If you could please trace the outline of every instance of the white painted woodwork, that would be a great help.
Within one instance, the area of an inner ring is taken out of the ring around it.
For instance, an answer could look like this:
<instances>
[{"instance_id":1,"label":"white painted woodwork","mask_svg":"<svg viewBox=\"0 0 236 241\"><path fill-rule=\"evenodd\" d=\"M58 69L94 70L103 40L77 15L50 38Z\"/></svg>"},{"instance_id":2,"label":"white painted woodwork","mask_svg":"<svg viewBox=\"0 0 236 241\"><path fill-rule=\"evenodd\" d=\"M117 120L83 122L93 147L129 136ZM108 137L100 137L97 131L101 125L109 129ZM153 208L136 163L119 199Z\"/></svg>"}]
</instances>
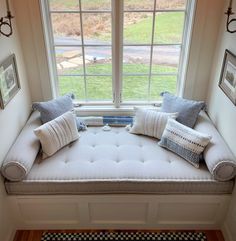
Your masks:
<instances>
[{"instance_id":1,"label":"white painted woodwork","mask_svg":"<svg viewBox=\"0 0 236 241\"><path fill-rule=\"evenodd\" d=\"M230 195L132 195L127 194L125 195L93 195L55 196L51 195L43 196L8 196L10 206L13 211L16 224L16 229L76 229L171 229L220 229L224 219L228 204L230 199Z\"/></svg>"}]
</instances>

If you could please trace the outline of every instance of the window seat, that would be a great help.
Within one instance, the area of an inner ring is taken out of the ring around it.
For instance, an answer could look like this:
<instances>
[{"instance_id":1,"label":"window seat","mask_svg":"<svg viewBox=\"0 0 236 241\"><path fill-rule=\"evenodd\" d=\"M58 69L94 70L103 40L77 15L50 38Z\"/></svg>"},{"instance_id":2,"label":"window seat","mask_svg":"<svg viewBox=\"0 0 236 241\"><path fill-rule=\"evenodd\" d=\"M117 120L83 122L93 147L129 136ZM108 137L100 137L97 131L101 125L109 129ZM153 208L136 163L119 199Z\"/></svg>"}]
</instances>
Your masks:
<instances>
[{"instance_id":1,"label":"window seat","mask_svg":"<svg viewBox=\"0 0 236 241\"><path fill-rule=\"evenodd\" d=\"M233 180L223 182L215 180L209 171L203 159L199 169L196 168L180 157L173 153L159 146L156 139L140 135L131 134L123 127L112 127L111 131L103 131L101 127L89 127L87 131L81 132L79 140L65 147L52 156L44 160L38 155L34 163L27 176L21 181L10 181L6 180L5 184L8 194L15 195L78 194L228 194L232 193L234 184ZM34 117L29 120L28 123L39 116L34 113ZM201 114L203 119L207 117Z\"/></svg>"}]
</instances>

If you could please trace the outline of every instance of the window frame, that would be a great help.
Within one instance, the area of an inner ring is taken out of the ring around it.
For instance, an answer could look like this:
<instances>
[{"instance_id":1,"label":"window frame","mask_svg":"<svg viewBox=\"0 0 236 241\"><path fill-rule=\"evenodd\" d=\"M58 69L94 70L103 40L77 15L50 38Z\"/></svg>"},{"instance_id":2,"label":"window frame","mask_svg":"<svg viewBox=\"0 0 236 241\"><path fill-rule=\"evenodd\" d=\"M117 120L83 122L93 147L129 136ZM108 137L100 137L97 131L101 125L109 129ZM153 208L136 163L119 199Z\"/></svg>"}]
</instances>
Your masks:
<instances>
[{"instance_id":1,"label":"window frame","mask_svg":"<svg viewBox=\"0 0 236 241\"><path fill-rule=\"evenodd\" d=\"M154 0L154 9L148 10L124 10L123 0L115 1L117 0L111 0L111 10L81 10L81 0L77 0L80 2L80 10L49 10L49 0L40 0L41 11L47 55L50 77L50 83L52 87L53 97L59 96L59 86L57 69L55 47L64 46L76 46L74 45L55 45L51 17L51 13L80 13L80 21L83 13L111 13L111 45L92 45L84 44L81 36L81 45L75 45L83 48L83 65L84 65L84 47L107 46L111 47L112 55L112 71L111 75L103 74L96 74L90 75L86 73L77 76L90 76L112 76L112 96L113 100L109 101L82 101L76 102L77 106L91 107L94 106L95 108L105 106L117 108L128 107L136 105L154 105L159 106L162 101L152 101L148 100L142 101L122 101L122 92L123 76L148 76L149 80L149 92L150 90L150 82L152 76L157 76L172 75L177 76L176 91L178 96L182 96L183 94L187 69L189 53L193 25L193 21L195 14L196 4L196 0L186 0L186 9L171 9L159 10L155 8L157 0ZM123 73L123 47L128 46L150 46L152 51L154 46L172 46L170 45L180 46L180 51L178 73L163 73L159 74L151 73L152 65L152 53L151 55L148 74L135 74ZM151 44L123 44L123 25L124 13L128 12L147 12L153 14L152 35L152 40ZM181 43L160 44L154 43L155 31L155 16L157 12L183 12L185 13L183 30ZM80 22L81 28L83 28L81 20ZM85 66L84 66L83 70L85 73Z\"/></svg>"}]
</instances>

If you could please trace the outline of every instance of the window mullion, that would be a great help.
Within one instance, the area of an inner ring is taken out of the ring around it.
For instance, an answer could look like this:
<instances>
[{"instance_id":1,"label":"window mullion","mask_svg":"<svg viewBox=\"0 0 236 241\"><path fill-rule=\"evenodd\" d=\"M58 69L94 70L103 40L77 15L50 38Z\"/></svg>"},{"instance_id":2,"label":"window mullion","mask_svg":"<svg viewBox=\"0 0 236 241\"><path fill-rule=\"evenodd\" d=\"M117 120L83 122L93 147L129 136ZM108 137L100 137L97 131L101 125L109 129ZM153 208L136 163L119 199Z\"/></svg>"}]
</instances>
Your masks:
<instances>
[{"instance_id":1,"label":"window mullion","mask_svg":"<svg viewBox=\"0 0 236 241\"><path fill-rule=\"evenodd\" d=\"M121 101L122 79L122 69L123 51L122 50L123 42L123 0L118 1L114 0L112 0L112 66L113 78L112 76L113 84L113 98L114 106L117 108L121 107L120 106Z\"/></svg>"},{"instance_id":2,"label":"window mullion","mask_svg":"<svg viewBox=\"0 0 236 241\"><path fill-rule=\"evenodd\" d=\"M85 91L85 95L86 101L88 100L87 89L86 73L85 57L84 44L83 28L83 23L81 9L82 11L81 6L81 0L79 0L79 4L80 16L80 21L81 37L81 45L82 51L83 67L84 81Z\"/></svg>"},{"instance_id":3,"label":"window mullion","mask_svg":"<svg viewBox=\"0 0 236 241\"><path fill-rule=\"evenodd\" d=\"M156 0L154 2L153 20L152 25L152 34L151 43L150 58L149 74L148 85L148 101L150 101L150 93L151 83L152 67L153 51L154 36L155 30L155 19L156 15L155 11L156 7Z\"/></svg>"}]
</instances>

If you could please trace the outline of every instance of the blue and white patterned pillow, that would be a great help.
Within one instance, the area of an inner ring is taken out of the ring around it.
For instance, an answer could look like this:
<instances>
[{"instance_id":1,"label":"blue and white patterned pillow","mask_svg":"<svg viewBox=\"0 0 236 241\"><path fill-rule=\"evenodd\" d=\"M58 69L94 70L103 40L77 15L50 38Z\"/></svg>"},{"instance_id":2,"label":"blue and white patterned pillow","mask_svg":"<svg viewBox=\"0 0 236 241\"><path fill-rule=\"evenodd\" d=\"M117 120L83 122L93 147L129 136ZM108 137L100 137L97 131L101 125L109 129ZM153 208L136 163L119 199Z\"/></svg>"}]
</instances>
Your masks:
<instances>
[{"instance_id":1,"label":"blue and white patterned pillow","mask_svg":"<svg viewBox=\"0 0 236 241\"><path fill-rule=\"evenodd\" d=\"M197 168L199 168L199 163L201 156L201 154L210 141L211 137L211 136L199 132L181 124L175 120L169 118L161 139L158 143L160 146L166 148L180 156L189 162Z\"/></svg>"}]
</instances>

